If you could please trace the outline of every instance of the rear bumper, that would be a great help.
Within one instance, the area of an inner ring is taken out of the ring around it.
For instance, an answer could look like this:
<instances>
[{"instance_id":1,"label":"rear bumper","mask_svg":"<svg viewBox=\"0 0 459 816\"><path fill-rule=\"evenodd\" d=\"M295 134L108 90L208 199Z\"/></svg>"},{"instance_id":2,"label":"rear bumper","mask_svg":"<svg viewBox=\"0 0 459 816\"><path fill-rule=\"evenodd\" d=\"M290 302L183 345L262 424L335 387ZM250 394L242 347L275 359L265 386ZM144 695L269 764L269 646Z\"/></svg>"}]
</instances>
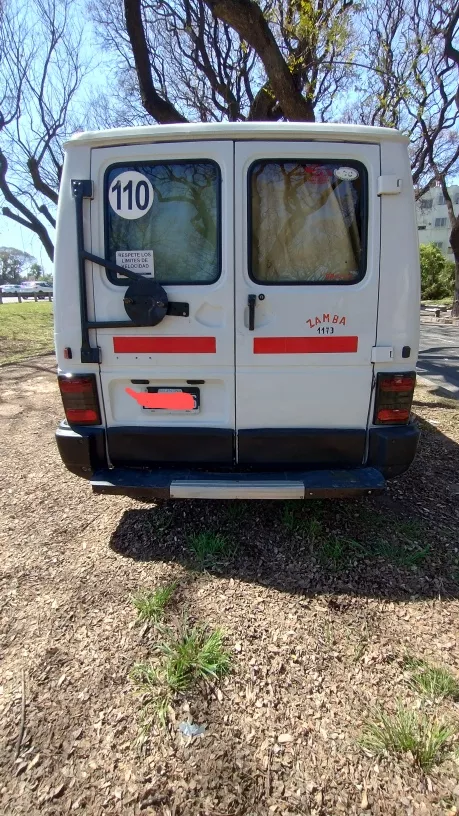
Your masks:
<instances>
[{"instance_id":1,"label":"rear bumper","mask_svg":"<svg viewBox=\"0 0 459 816\"><path fill-rule=\"evenodd\" d=\"M106 452L106 433L103 427L70 427L63 422L56 432L56 441L63 462L72 473L90 480L95 492L137 496L189 498L207 497L222 498L300 498L353 496L384 489L386 479L399 475L408 469L415 455L419 438L419 429L414 425L399 427L379 427L370 429L367 466L352 466L343 456L343 462L337 457L330 461L328 452L321 464L304 464L302 469L296 462L291 471L287 467L281 468L272 462L272 471L262 462L252 465L250 473L237 472L232 465L219 462L222 444L227 445L226 437L218 440L219 456L214 465L196 461L189 464L193 469L173 465L172 457L168 467L151 461L149 468L145 464L117 461L115 468L109 469ZM317 429L314 445L315 450L327 451L330 446L330 433ZM144 431L146 443L151 444L149 429L137 429L139 435ZM197 438L200 450L209 451L203 440ZM213 472L217 463L221 472Z\"/></svg>"},{"instance_id":2,"label":"rear bumper","mask_svg":"<svg viewBox=\"0 0 459 816\"><path fill-rule=\"evenodd\" d=\"M416 424L412 423L405 426L398 427L394 426L382 426L371 428L369 432L369 444L367 465L376 468L388 479L401 475L409 468L415 457L420 435L420 430Z\"/></svg>"},{"instance_id":3,"label":"rear bumper","mask_svg":"<svg viewBox=\"0 0 459 816\"><path fill-rule=\"evenodd\" d=\"M70 427L66 422L62 422L56 432L56 441L61 458L68 470L77 475L87 479L91 478L93 472L108 465L106 454L106 437L104 428L96 427Z\"/></svg>"},{"instance_id":4,"label":"rear bumper","mask_svg":"<svg viewBox=\"0 0 459 816\"><path fill-rule=\"evenodd\" d=\"M353 497L383 492L386 484L383 475L375 468L361 468L350 470L325 470L302 473L295 472L251 473L214 473L208 472L159 470L155 471L116 468L96 472L91 479L93 491L99 494L119 494L141 499L157 498L186 499L306 499Z\"/></svg>"}]
</instances>

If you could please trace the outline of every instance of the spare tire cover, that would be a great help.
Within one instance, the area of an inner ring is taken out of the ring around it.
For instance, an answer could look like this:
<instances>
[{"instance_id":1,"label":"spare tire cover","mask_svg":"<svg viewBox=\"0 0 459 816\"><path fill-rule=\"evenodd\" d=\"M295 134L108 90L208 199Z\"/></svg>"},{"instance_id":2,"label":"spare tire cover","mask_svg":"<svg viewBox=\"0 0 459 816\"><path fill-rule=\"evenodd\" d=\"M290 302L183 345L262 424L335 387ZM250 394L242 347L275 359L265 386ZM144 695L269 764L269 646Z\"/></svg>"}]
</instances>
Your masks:
<instances>
[{"instance_id":1,"label":"spare tire cover","mask_svg":"<svg viewBox=\"0 0 459 816\"><path fill-rule=\"evenodd\" d=\"M160 284L150 278L141 278L130 283L127 289L123 300L125 309L128 316L134 323L153 326L159 324L163 319L167 313L168 301L167 293Z\"/></svg>"}]
</instances>

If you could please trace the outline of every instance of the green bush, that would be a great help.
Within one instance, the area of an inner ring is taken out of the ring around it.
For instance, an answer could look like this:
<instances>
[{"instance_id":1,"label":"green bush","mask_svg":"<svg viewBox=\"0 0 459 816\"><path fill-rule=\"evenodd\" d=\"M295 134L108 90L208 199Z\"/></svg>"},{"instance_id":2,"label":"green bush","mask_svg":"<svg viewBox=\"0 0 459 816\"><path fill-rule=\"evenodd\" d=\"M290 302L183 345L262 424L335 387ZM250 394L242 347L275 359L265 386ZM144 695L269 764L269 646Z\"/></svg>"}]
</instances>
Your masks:
<instances>
[{"instance_id":1,"label":"green bush","mask_svg":"<svg viewBox=\"0 0 459 816\"><path fill-rule=\"evenodd\" d=\"M421 287L421 298L427 300L433 300L448 297L453 298L455 274L455 266L453 262L447 260L443 255L440 249L433 244L420 245Z\"/></svg>"}]
</instances>

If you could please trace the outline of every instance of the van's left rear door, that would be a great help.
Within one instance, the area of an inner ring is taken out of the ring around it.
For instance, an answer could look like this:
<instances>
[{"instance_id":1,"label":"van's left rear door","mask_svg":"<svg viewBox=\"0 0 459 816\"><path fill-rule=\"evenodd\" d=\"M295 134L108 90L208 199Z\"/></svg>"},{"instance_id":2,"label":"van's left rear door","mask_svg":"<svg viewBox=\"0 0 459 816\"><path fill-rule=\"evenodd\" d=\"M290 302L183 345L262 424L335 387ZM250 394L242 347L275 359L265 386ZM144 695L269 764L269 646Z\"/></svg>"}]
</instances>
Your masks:
<instances>
[{"instance_id":1,"label":"van's left rear door","mask_svg":"<svg viewBox=\"0 0 459 816\"><path fill-rule=\"evenodd\" d=\"M233 207L233 143L204 141L110 147L92 150L91 173L94 184L94 198L91 204L92 253L155 278L165 288L170 303L188 303L189 317L168 315L154 327L105 328L97 330L97 343L101 350L101 384L107 428L109 458L114 466L227 464L233 462L235 425ZM123 301L128 281L94 264L92 269L95 320L99 322L128 320Z\"/></svg>"}]
</instances>

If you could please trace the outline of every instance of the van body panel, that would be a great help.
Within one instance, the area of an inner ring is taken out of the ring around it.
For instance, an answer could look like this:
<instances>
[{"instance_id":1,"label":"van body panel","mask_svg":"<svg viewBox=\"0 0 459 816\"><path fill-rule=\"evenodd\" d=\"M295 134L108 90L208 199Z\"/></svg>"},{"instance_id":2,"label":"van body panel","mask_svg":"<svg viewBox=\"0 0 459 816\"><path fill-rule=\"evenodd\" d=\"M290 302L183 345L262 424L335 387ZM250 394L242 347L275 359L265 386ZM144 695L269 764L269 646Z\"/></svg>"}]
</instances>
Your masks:
<instances>
[{"instance_id":1,"label":"van body panel","mask_svg":"<svg viewBox=\"0 0 459 816\"><path fill-rule=\"evenodd\" d=\"M392 366L404 370L409 370L415 367L418 355L420 326L419 313L420 295L419 250L412 179L407 151L391 143L381 143L382 173L390 175L394 175L403 181L400 194L381 196L381 271L377 334L377 346L393 346ZM410 356L402 357L403 347L410 347Z\"/></svg>"},{"instance_id":2,"label":"van body panel","mask_svg":"<svg viewBox=\"0 0 459 816\"><path fill-rule=\"evenodd\" d=\"M81 347L81 335L79 311L80 297L77 270L77 237L75 223L75 204L72 196L71 181L75 178L89 178L91 150L88 146L82 145L80 150L71 150L66 153L63 169L57 215L58 230L54 262L55 273L53 285L55 345L59 369L65 370L64 347L70 347L76 350ZM92 272L87 264L86 275L88 287L88 307L90 316L94 317L94 302L92 292ZM84 238L86 247L91 245L91 236L90 207L86 207L84 213ZM76 352L71 364L72 371L87 370L87 365L81 364L79 356Z\"/></svg>"}]
</instances>

